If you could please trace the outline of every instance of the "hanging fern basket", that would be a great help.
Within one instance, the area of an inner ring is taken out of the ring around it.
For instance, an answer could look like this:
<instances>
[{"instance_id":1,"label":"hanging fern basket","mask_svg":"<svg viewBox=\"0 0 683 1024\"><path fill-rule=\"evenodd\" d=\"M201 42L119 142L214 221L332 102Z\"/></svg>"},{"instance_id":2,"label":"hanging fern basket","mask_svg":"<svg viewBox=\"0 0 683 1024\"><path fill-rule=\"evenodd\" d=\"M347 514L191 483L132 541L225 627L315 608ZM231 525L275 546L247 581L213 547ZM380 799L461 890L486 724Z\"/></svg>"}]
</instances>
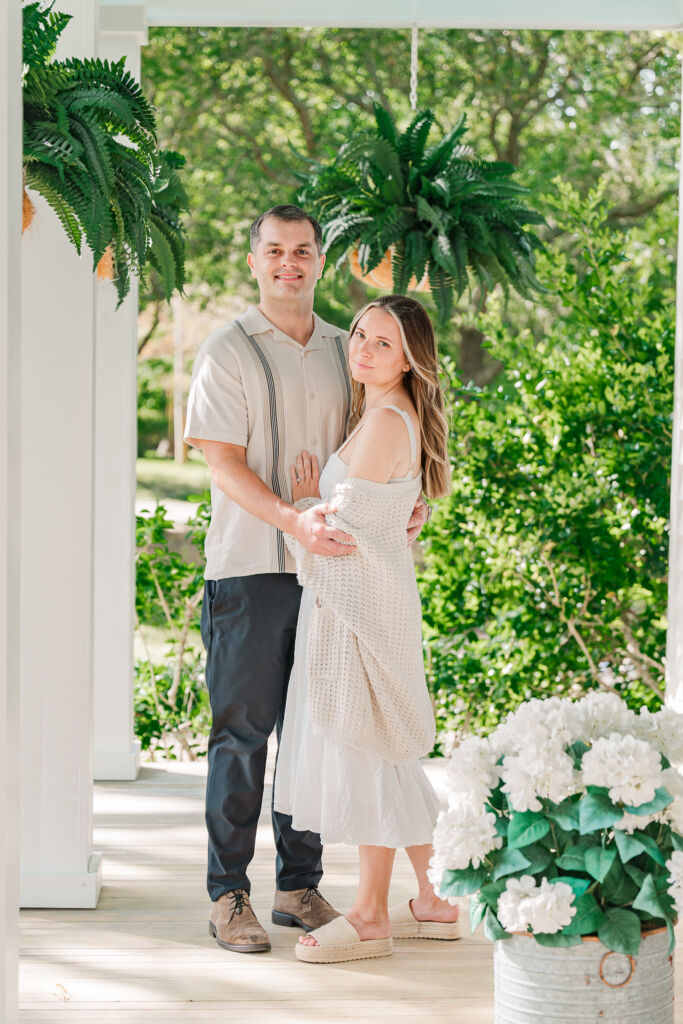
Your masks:
<instances>
[{"instance_id":1,"label":"hanging fern basket","mask_svg":"<svg viewBox=\"0 0 683 1024\"><path fill-rule=\"evenodd\" d=\"M436 118L430 110L418 111L402 133L387 109L375 105L375 131L361 131L342 145L329 163L310 162L307 172L297 175L302 183L298 202L317 216L323 227L323 246L329 258L340 264L349 258L352 272L373 286L399 293L429 289L441 323L448 321L462 293L485 295L498 283L507 294L510 286L527 299L545 290L535 276L535 257L542 244L529 227L545 223L542 215L524 204L529 191L513 180L515 170L510 164L476 158L471 149L461 142L466 130L464 117L453 129L432 139Z\"/></svg>"},{"instance_id":2,"label":"hanging fern basket","mask_svg":"<svg viewBox=\"0 0 683 1024\"><path fill-rule=\"evenodd\" d=\"M26 231L32 224L35 214L35 207L30 198L25 188L23 189L22 208L22 233Z\"/></svg>"},{"instance_id":3,"label":"hanging fern basket","mask_svg":"<svg viewBox=\"0 0 683 1024\"><path fill-rule=\"evenodd\" d=\"M360 261L358 248L353 249L349 255L349 265L352 275L369 286L386 291L391 291L393 287L393 272L392 267L393 247L390 247L386 252L384 257L380 263L367 273L363 271ZM425 272L420 282L413 276L408 285L408 290L412 291L425 292L430 290L428 276Z\"/></svg>"},{"instance_id":4,"label":"hanging fern basket","mask_svg":"<svg viewBox=\"0 0 683 1024\"><path fill-rule=\"evenodd\" d=\"M109 280L114 280L114 259L112 247L108 246L97 264L97 277L98 281Z\"/></svg>"},{"instance_id":5,"label":"hanging fern basket","mask_svg":"<svg viewBox=\"0 0 683 1024\"><path fill-rule=\"evenodd\" d=\"M184 287L184 230L180 217L188 202L178 172L185 160L176 153L159 149L155 113L137 81L126 68L125 59L115 62L92 59L53 60L57 41L73 16L55 11L38 0L23 5L23 44L24 184L41 194L57 215L68 238L79 254L87 243L99 280L114 280L120 304L129 291L132 274L144 281L145 271L151 266L158 272L166 299ZM23 197L23 225L25 231L33 218L33 205L25 190Z\"/></svg>"}]
</instances>

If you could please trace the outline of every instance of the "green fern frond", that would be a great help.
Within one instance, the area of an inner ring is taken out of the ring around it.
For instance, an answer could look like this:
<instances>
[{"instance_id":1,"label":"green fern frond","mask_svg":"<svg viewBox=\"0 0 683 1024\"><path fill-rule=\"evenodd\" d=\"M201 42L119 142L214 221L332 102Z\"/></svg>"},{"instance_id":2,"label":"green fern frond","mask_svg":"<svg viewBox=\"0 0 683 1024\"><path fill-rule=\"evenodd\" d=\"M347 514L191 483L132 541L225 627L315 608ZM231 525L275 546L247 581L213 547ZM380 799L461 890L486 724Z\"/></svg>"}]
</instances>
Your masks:
<instances>
[{"instance_id":1,"label":"green fern frond","mask_svg":"<svg viewBox=\"0 0 683 1024\"><path fill-rule=\"evenodd\" d=\"M431 293L436 306L439 320L443 323L450 319L453 311L453 301L454 283L447 273L436 263L430 262L428 269L428 274Z\"/></svg>"},{"instance_id":2,"label":"green fern frond","mask_svg":"<svg viewBox=\"0 0 683 1024\"><path fill-rule=\"evenodd\" d=\"M429 244L423 232L418 230L409 230L405 236L405 259L411 274L420 282L424 275L428 260L430 249Z\"/></svg>"},{"instance_id":3,"label":"green fern frond","mask_svg":"<svg viewBox=\"0 0 683 1024\"><path fill-rule=\"evenodd\" d=\"M67 236L80 255L83 234L78 220L71 205L64 197L62 193L62 183L56 170L48 166L42 165L27 165L26 170L26 183L27 187L36 191L45 199L55 212L61 223Z\"/></svg>"},{"instance_id":4,"label":"green fern frond","mask_svg":"<svg viewBox=\"0 0 683 1024\"><path fill-rule=\"evenodd\" d=\"M438 175L447 167L458 147L459 140L467 131L466 118L464 113L455 127L438 143L426 150L421 170L424 175Z\"/></svg>"},{"instance_id":5,"label":"green fern frond","mask_svg":"<svg viewBox=\"0 0 683 1024\"><path fill-rule=\"evenodd\" d=\"M399 136L395 122L390 112L379 104L375 102L374 107L374 113L379 137L387 141L395 151L397 149Z\"/></svg>"},{"instance_id":6,"label":"green fern frond","mask_svg":"<svg viewBox=\"0 0 683 1024\"><path fill-rule=\"evenodd\" d=\"M23 63L30 68L43 66L52 58L60 35L66 27L73 15L54 11L54 1L46 8L41 1L23 5Z\"/></svg>"}]
</instances>

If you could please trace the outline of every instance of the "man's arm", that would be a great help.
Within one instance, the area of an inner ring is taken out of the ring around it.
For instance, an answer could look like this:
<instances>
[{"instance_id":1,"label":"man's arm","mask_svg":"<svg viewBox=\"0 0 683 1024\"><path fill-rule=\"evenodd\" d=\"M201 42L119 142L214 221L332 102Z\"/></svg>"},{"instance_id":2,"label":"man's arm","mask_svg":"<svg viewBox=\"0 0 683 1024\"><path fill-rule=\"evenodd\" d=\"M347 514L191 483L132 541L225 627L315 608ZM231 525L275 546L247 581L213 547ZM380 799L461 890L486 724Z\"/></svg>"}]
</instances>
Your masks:
<instances>
[{"instance_id":1,"label":"man's arm","mask_svg":"<svg viewBox=\"0 0 683 1024\"><path fill-rule=\"evenodd\" d=\"M190 437L189 442L201 448L209 466L214 485L248 512L281 530L296 537L305 549L315 554L334 555L349 554L354 548L349 546L350 536L329 526L324 519L325 514L333 510L328 505L321 504L301 512L274 494L246 463L246 448L233 444Z\"/></svg>"}]
</instances>

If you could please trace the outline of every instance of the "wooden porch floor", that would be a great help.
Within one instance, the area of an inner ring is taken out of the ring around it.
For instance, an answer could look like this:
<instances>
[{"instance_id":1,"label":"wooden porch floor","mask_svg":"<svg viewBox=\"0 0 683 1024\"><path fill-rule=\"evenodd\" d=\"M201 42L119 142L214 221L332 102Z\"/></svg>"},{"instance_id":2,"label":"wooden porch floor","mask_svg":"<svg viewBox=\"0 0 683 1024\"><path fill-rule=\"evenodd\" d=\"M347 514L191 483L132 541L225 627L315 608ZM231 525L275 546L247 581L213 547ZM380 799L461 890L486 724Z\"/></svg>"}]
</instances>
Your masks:
<instances>
[{"instance_id":1,"label":"wooden porch floor","mask_svg":"<svg viewBox=\"0 0 683 1024\"><path fill-rule=\"evenodd\" d=\"M97 783L95 790L95 848L104 852L104 886L97 911L23 911L21 917L20 1024L63 1021L69 1024L190 1024L213 1021L270 1024L305 1021L314 1024L352 1020L357 1024L375 1024L395 1017L396 1024L490 1024L493 1020L492 945L480 934L452 943L401 940L391 958L330 966L301 964L292 951L299 931L270 924L274 854L266 794L251 872L253 906L274 943L271 953L246 955L221 950L207 934L208 905L204 882L206 842L203 819L204 769L200 765L144 766L135 783ZM342 910L351 905L357 871L355 850L340 845L326 848L323 892ZM395 902L412 895L410 864L402 851L397 858L391 895ZM677 1024L683 1024L683 971L678 969Z\"/></svg>"}]
</instances>

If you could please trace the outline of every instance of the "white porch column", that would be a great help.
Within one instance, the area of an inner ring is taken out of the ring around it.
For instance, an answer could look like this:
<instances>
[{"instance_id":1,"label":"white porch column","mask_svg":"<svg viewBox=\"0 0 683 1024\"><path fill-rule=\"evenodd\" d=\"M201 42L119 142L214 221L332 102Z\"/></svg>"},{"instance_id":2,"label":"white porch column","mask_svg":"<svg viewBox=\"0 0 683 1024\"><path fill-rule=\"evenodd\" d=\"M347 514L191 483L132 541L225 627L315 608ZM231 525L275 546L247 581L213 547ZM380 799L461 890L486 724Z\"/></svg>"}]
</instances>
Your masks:
<instances>
[{"instance_id":1,"label":"white porch column","mask_svg":"<svg viewBox=\"0 0 683 1024\"><path fill-rule=\"evenodd\" d=\"M135 465L137 441L137 390L136 386L138 289L134 279L129 294L117 311L115 286L108 282L97 285L96 350L95 474L94 733L94 779L135 780L139 766L140 744L133 736L133 642L135 586ZM148 42L145 7L105 7L100 10L99 57L114 62L125 56L127 69L139 80L141 46Z\"/></svg>"},{"instance_id":2,"label":"white porch column","mask_svg":"<svg viewBox=\"0 0 683 1024\"><path fill-rule=\"evenodd\" d=\"M671 494L668 607L668 623L666 665L666 705L683 714L683 467L681 463L683 456L683 222L683 170L679 178L679 204L675 354L675 368L672 439ZM682 109L680 153L683 158L683 113Z\"/></svg>"},{"instance_id":3,"label":"white porch column","mask_svg":"<svg viewBox=\"0 0 683 1024\"><path fill-rule=\"evenodd\" d=\"M21 107L21 0L9 0L0 12L0 137L6 142L0 149L0 411L0 652L0 834L0 1021L11 1024L17 1020L17 1003L19 799L19 510L16 498L19 490L20 396L20 311Z\"/></svg>"},{"instance_id":4,"label":"white porch column","mask_svg":"<svg viewBox=\"0 0 683 1024\"><path fill-rule=\"evenodd\" d=\"M79 258L47 204L35 194L36 218L23 239L22 287L21 544L21 768L22 778L20 899L23 907L95 907L101 884L101 856L92 850L93 514L94 337L95 333L94 276L89 252ZM60 10L74 15L60 41L57 57L93 55L95 48L98 12L95 0L60 0Z\"/></svg>"}]
</instances>

